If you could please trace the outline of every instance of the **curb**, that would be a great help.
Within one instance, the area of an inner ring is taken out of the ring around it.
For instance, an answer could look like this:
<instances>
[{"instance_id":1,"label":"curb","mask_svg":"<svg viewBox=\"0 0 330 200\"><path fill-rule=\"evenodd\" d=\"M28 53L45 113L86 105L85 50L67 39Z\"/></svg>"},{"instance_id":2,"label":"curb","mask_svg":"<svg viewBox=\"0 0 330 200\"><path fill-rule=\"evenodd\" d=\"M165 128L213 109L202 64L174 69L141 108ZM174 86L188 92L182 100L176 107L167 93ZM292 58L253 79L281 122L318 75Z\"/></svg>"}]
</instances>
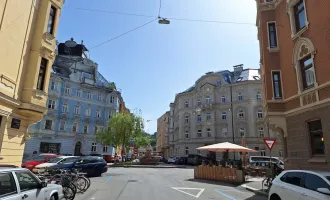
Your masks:
<instances>
[{"instance_id":1,"label":"curb","mask_svg":"<svg viewBox=\"0 0 330 200\"><path fill-rule=\"evenodd\" d=\"M256 194L261 195L267 197L268 197L268 193L265 192L252 187L246 186L248 185L242 184L244 185L240 185L247 190Z\"/></svg>"},{"instance_id":2,"label":"curb","mask_svg":"<svg viewBox=\"0 0 330 200\"><path fill-rule=\"evenodd\" d=\"M163 169L167 168L165 169L181 168L187 168L184 166L173 166L169 167L165 166L149 166L151 165L147 166L149 165L143 166L133 166L135 165L129 166L123 166L117 165L119 166L113 165L107 167L110 168L121 168L119 167L124 168L165 168Z\"/></svg>"}]
</instances>

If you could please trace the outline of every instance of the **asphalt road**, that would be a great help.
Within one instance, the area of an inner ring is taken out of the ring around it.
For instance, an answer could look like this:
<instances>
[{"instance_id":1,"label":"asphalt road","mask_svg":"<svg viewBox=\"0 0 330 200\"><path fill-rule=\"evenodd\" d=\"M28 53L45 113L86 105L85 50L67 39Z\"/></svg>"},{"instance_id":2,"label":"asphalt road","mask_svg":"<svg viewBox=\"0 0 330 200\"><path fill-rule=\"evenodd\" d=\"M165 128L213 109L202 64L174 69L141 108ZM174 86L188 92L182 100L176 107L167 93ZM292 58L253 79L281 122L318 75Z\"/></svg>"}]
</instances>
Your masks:
<instances>
[{"instance_id":1,"label":"asphalt road","mask_svg":"<svg viewBox=\"0 0 330 200\"><path fill-rule=\"evenodd\" d=\"M216 184L213 182L204 182L193 180L193 169L163 169L141 168L109 168L107 173L103 173L102 177L91 178L91 187L83 194L77 194L75 199L80 200L190 200L194 199L203 200L217 199L226 200L266 200L266 197L259 196L252 193L239 186L228 185L224 184Z\"/></svg>"}]
</instances>

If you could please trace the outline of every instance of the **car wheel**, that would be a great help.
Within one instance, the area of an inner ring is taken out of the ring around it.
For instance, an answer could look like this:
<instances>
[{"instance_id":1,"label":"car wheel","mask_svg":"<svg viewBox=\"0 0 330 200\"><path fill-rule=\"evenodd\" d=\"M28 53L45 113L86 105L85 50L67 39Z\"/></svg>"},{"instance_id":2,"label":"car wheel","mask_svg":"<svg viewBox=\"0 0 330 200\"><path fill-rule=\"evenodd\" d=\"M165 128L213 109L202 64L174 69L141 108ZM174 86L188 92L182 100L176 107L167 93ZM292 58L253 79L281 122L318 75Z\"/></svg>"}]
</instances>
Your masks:
<instances>
[{"instance_id":1,"label":"car wheel","mask_svg":"<svg viewBox=\"0 0 330 200\"><path fill-rule=\"evenodd\" d=\"M270 200L281 200L281 198L276 194L272 194L270 198Z\"/></svg>"}]
</instances>

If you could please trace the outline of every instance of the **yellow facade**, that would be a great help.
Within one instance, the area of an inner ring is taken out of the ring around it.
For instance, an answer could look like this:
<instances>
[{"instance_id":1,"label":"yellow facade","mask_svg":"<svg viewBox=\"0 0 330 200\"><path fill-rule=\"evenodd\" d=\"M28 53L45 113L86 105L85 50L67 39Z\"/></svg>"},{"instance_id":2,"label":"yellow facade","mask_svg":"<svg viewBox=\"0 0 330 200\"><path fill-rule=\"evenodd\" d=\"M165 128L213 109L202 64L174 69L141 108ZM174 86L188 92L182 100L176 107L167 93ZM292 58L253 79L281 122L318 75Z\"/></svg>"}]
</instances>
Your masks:
<instances>
[{"instance_id":1,"label":"yellow facade","mask_svg":"<svg viewBox=\"0 0 330 200\"><path fill-rule=\"evenodd\" d=\"M27 136L27 130L28 126L41 120L46 111L46 106L47 96L51 67L55 57L56 36L62 5L65 0L0 0L0 164L8 164L21 165L25 140Z\"/></svg>"}]
</instances>

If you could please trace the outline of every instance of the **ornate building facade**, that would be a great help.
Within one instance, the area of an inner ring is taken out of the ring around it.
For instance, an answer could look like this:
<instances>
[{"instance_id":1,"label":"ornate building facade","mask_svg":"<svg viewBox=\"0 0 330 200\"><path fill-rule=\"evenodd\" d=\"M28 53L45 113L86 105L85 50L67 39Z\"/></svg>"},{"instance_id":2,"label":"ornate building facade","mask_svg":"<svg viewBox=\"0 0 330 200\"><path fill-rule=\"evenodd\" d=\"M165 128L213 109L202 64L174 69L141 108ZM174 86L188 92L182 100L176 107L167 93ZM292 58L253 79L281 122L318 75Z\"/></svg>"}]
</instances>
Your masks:
<instances>
[{"instance_id":1,"label":"ornate building facade","mask_svg":"<svg viewBox=\"0 0 330 200\"><path fill-rule=\"evenodd\" d=\"M29 155L35 153L54 153L74 155L86 155L95 153L114 154L114 149L110 146L104 146L96 142L95 133L108 126L109 121L112 115L119 111L120 99L122 99L119 92L115 89L114 84L107 81L97 70L98 65L87 57L88 50L83 44L79 44L74 47L67 48L66 43L60 43L58 47L58 54L52 68L51 77L48 92L49 94L47 104L48 112L40 122L29 127L28 133L32 136L26 143L24 154Z\"/></svg>"},{"instance_id":2,"label":"ornate building facade","mask_svg":"<svg viewBox=\"0 0 330 200\"><path fill-rule=\"evenodd\" d=\"M269 133L264 121L262 102L262 88L259 69L243 69L242 65L234 66L234 71L230 71L208 72L197 80L195 85L183 92L176 95L174 102L170 104L170 112L168 142L169 156L182 156L190 154L204 154L220 161L222 157L222 153L199 152L196 148L203 146L227 141L241 145L244 138L248 147L259 151L249 155L270 155L263 141L264 138L275 138L278 136L273 133ZM281 143L278 143L273 150L272 155L281 157L282 153ZM228 157L238 159L239 155L230 154Z\"/></svg>"},{"instance_id":3,"label":"ornate building facade","mask_svg":"<svg viewBox=\"0 0 330 200\"><path fill-rule=\"evenodd\" d=\"M56 35L62 7L64 0L2 0L0 3L0 66L0 164L11 164L19 166L21 165L25 142L27 138L27 132L28 126L39 121L47 111L46 105L51 67L55 57Z\"/></svg>"}]
</instances>

